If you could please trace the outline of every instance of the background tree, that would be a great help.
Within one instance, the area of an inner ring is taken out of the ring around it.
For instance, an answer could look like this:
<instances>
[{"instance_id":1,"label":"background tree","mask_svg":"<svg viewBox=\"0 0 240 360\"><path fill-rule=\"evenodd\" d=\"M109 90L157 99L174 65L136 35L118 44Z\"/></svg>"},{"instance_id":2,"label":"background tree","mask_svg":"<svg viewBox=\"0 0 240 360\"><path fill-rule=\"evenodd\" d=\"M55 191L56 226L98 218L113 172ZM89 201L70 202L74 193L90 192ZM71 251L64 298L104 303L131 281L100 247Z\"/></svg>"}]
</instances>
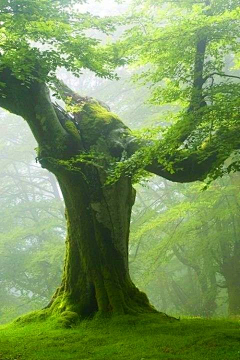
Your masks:
<instances>
[{"instance_id":1,"label":"background tree","mask_svg":"<svg viewBox=\"0 0 240 360\"><path fill-rule=\"evenodd\" d=\"M222 167L226 153L232 148L238 148L238 138L229 130L239 126L239 43L238 39L239 25L239 1L225 1L203 0L199 1L189 0L179 2L163 1L147 1L141 0L134 2L130 19L131 24L135 23L125 34L125 42L121 43L122 51L139 70L138 74L133 77L142 84L149 85L151 92L150 102L157 105L170 104L175 107L175 113L171 112L169 116L171 122L177 122L165 135L167 148L166 152L170 155L176 153L176 149L186 147L186 157L190 148L193 152L203 146L206 150L214 152L213 146L222 148L217 157L217 163L211 175L215 178L223 172ZM228 165L228 170L238 169L238 161L236 157ZM216 135L218 139L215 143ZM161 152L163 146L161 142Z\"/></svg>"},{"instance_id":2,"label":"background tree","mask_svg":"<svg viewBox=\"0 0 240 360\"><path fill-rule=\"evenodd\" d=\"M4 322L30 310L45 306L59 282L62 269L65 231L63 203L54 177L39 167L35 160L36 155L33 149L36 145L26 125L22 123L22 119L2 112L0 120L1 135L0 144L1 149L0 164L0 176L1 180L0 191L0 213L1 217L0 234L0 275L1 289L3 293L0 308L0 322Z\"/></svg>"},{"instance_id":3,"label":"background tree","mask_svg":"<svg viewBox=\"0 0 240 360\"><path fill-rule=\"evenodd\" d=\"M149 183L149 189L140 190L141 201L138 199L133 217L132 230L132 238L130 250L130 262L134 278L137 283L151 294L152 300L159 308L163 302L169 311L179 314L206 316L221 315L226 314L226 304L228 304L228 316L239 315L239 296L238 292L239 282L238 264L240 259L238 252L239 224L238 189L239 175L235 174L216 181L205 191L201 192L201 185L177 185L154 180ZM225 266L228 270L227 275L224 271Z\"/></svg>"}]
</instances>

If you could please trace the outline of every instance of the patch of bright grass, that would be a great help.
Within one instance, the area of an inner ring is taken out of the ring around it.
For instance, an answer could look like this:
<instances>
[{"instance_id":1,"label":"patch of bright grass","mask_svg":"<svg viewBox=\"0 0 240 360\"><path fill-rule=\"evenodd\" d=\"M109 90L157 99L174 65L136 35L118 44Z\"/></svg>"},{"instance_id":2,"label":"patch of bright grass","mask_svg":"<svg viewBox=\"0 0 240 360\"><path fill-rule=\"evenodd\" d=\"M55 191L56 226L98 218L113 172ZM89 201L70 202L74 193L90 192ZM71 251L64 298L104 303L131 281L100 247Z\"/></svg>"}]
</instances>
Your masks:
<instances>
[{"instance_id":1,"label":"patch of bright grass","mask_svg":"<svg viewBox=\"0 0 240 360\"><path fill-rule=\"evenodd\" d=\"M160 359L169 360L173 359L178 360L200 360L240 360L240 321L189 319L169 322L154 314L136 317L130 316L118 317L110 319L102 319L86 320L71 328L59 328L59 324L51 320L40 320L33 322L22 321L13 323L9 325L0 327L0 360L61 360L65 359L74 360L88 359L105 360L156 360Z\"/></svg>"}]
</instances>

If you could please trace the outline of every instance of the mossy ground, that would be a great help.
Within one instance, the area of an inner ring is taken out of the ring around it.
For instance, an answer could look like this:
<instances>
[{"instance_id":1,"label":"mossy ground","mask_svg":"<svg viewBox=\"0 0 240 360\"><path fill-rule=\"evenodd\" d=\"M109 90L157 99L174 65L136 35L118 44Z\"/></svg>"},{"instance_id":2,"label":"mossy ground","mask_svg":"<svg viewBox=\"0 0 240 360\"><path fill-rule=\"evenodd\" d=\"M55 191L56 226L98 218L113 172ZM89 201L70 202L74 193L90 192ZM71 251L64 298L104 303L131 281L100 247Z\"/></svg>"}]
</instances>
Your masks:
<instances>
[{"instance_id":1,"label":"mossy ground","mask_svg":"<svg viewBox=\"0 0 240 360\"><path fill-rule=\"evenodd\" d=\"M155 314L136 317L130 316L117 317L110 319L95 319L82 322L70 328L60 328L57 322L43 319L28 323L27 320L0 327L0 360L7 360L40 360L85 359L108 360L151 360L163 359L168 360L172 359L179 360L185 359L224 360L240 360L240 321L193 319L186 319L170 322Z\"/></svg>"}]
</instances>

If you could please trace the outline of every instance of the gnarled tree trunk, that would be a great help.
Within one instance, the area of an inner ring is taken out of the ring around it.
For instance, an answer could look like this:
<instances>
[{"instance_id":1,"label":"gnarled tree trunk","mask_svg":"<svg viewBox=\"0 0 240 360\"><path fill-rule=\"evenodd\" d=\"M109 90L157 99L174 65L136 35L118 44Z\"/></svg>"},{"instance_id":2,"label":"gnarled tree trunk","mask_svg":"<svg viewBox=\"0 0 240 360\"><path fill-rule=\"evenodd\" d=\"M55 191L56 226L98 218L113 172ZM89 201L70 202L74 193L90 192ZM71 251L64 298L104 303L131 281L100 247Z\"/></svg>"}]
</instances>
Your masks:
<instances>
[{"instance_id":1,"label":"gnarled tree trunk","mask_svg":"<svg viewBox=\"0 0 240 360\"><path fill-rule=\"evenodd\" d=\"M66 256L62 284L55 294L50 308L61 312L68 311L76 312L81 316L90 316L99 311L104 313L109 312L120 314L154 311L145 294L139 291L132 282L130 278L128 264L128 246L131 209L134 202L135 192L131 185L129 178L124 177L112 186L105 186L105 175L103 171L95 168L91 165L83 165L80 172L67 170L57 171L57 177L65 200L68 231L66 243Z\"/></svg>"},{"instance_id":2,"label":"gnarled tree trunk","mask_svg":"<svg viewBox=\"0 0 240 360\"><path fill-rule=\"evenodd\" d=\"M38 144L38 159L43 167L55 174L59 182L65 200L68 228L66 257L62 282L50 302L48 312L75 313L82 317L91 316L97 312L122 314L157 311L150 305L146 296L135 287L130 278L128 266L128 244L131 209L134 201L134 192L130 179L123 174L114 185L105 185L106 173L109 163L107 159L113 162L130 157L144 146L148 146L149 142L135 141L130 131L116 115L112 114L104 104L93 99L84 98L74 93L63 84L59 92L66 97L72 97L74 104L79 105L79 112L71 116L52 103L46 84L36 81L26 86L12 74L9 69L3 69L0 74L0 81L4 83L4 96L0 97L0 106L22 117L27 121ZM175 172L167 170L166 163L153 158L144 165L145 169L173 181L190 182L204 177L216 159L217 151L202 159L201 151L186 158L186 154L177 153L177 166ZM92 160L83 161L84 155L93 153ZM98 153L103 159L98 163ZM169 161L174 161L174 156L170 155Z\"/></svg>"},{"instance_id":3,"label":"gnarled tree trunk","mask_svg":"<svg viewBox=\"0 0 240 360\"><path fill-rule=\"evenodd\" d=\"M76 313L81 317L88 317L93 315L97 312L122 314L127 313L152 312L156 311L149 303L146 295L138 290L131 280L128 265L128 247L131 210L134 202L135 194L130 178L122 175L118 181L111 185L105 185L109 163L106 159L119 160L126 149L126 136L132 138L128 129L105 105L93 99L83 98L69 90L75 104L80 104L80 111L72 117L58 106L51 102L48 91L45 85L40 83L33 84L31 88L21 95L22 84L18 80L13 78L10 72L6 71L3 78L6 83L14 82L13 90L7 93L2 102L2 106L24 117L28 122L39 145L38 152L38 159L42 166L46 168L56 176L62 191L66 208L67 229L66 254L62 283L55 293L48 307L48 314L53 312L60 313L69 312ZM93 160L83 161L80 157L94 152ZM18 102L16 107L14 100L18 96ZM99 163L98 154L103 158Z\"/></svg>"}]
</instances>

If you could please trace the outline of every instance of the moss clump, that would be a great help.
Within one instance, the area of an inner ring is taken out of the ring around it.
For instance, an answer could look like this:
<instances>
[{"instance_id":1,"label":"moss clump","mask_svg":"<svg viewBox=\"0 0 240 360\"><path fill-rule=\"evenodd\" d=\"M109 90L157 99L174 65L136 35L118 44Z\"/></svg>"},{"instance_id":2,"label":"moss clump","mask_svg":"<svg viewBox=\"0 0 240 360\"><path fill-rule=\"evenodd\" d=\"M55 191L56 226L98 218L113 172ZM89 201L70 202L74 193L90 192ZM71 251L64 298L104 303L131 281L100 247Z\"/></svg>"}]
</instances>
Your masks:
<instances>
[{"instance_id":1,"label":"moss clump","mask_svg":"<svg viewBox=\"0 0 240 360\"><path fill-rule=\"evenodd\" d=\"M68 328L72 327L72 326L77 324L80 320L80 319L77 313L72 311L65 311L59 316L58 321L62 326L63 327Z\"/></svg>"},{"instance_id":2,"label":"moss clump","mask_svg":"<svg viewBox=\"0 0 240 360\"><path fill-rule=\"evenodd\" d=\"M81 118L79 121L79 125L81 128L81 133L85 146L89 147L97 144L98 140L102 138L106 139L111 132L113 130L121 128L127 128L116 115L109 111L105 108L98 104L85 104L81 114Z\"/></svg>"},{"instance_id":3,"label":"moss clump","mask_svg":"<svg viewBox=\"0 0 240 360\"><path fill-rule=\"evenodd\" d=\"M15 323L16 323L19 325L25 325L29 323L33 323L41 321L44 321L51 315L50 310L51 309L42 309L44 310L40 310L32 312L17 318L14 322Z\"/></svg>"},{"instance_id":4,"label":"moss clump","mask_svg":"<svg viewBox=\"0 0 240 360\"><path fill-rule=\"evenodd\" d=\"M51 311L51 309L45 309L41 310L35 311L20 317L15 320L14 323L18 326L26 326L29 324L34 324L42 322L49 322L53 327L58 328L58 327L63 328L69 328L76 324L80 321L80 317L79 316L76 312L67 310L60 313Z\"/></svg>"},{"instance_id":5,"label":"moss clump","mask_svg":"<svg viewBox=\"0 0 240 360\"><path fill-rule=\"evenodd\" d=\"M78 130L73 122L69 120L67 120L64 125L68 133L74 137L77 141L81 141L80 135L78 131Z\"/></svg>"},{"instance_id":6,"label":"moss clump","mask_svg":"<svg viewBox=\"0 0 240 360\"><path fill-rule=\"evenodd\" d=\"M100 105L101 104L95 103L93 104L91 103L84 105L84 113L90 115L90 116L94 116L97 121L98 118L101 123L110 124L115 120L116 120L122 123L118 116L109 111L105 108Z\"/></svg>"}]
</instances>

